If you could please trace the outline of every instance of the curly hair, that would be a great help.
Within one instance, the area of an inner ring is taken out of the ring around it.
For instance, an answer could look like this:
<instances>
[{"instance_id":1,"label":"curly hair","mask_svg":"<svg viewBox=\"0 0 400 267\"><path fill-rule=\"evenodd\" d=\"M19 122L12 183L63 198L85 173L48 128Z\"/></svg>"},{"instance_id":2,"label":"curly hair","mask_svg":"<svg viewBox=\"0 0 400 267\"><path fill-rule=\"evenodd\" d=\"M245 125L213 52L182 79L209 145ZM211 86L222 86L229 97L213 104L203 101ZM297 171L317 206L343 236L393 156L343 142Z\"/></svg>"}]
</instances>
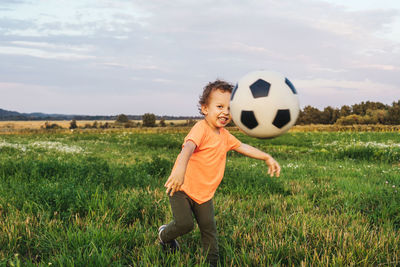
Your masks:
<instances>
[{"instance_id":1,"label":"curly hair","mask_svg":"<svg viewBox=\"0 0 400 267\"><path fill-rule=\"evenodd\" d=\"M218 79L216 81L212 82L210 82L204 87L202 95L200 95L199 104L198 106L200 114L204 115L201 109L202 106L208 104L211 93L212 92L216 90L220 90L223 92L229 92L231 93L233 89L233 85L225 81Z\"/></svg>"}]
</instances>

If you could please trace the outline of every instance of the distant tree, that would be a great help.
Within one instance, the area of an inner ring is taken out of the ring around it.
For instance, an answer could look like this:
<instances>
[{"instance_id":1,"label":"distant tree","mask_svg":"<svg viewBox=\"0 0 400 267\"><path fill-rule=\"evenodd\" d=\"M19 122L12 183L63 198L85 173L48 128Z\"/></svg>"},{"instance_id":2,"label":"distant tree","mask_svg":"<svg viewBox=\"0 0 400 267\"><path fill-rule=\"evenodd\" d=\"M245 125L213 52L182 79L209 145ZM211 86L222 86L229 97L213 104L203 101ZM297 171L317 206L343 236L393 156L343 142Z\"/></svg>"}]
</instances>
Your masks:
<instances>
[{"instance_id":1,"label":"distant tree","mask_svg":"<svg viewBox=\"0 0 400 267\"><path fill-rule=\"evenodd\" d=\"M78 128L76 120L72 120L70 123L69 129L74 129Z\"/></svg>"},{"instance_id":2,"label":"distant tree","mask_svg":"<svg viewBox=\"0 0 400 267\"><path fill-rule=\"evenodd\" d=\"M297 124L316 124L321 123L322 119L322 112L316 108L313 107L309 105L305 107L304 108L300 113L297 122Z\"/></svg>"},{"instance_id":3,"label":"distant tree","mask_svg":"<svg viewBox=\"0 0 400 267\"><path fill-rule=\"evenodd\" d=\"M127 128L132 128L136 126L136 125L133 121L129 121L129 122L124 123L124 127Z\"/></svg>"},{"instance_id":4,"label":"distant tree","mask_svg":"<svg viewBox=\"0 0 400 267\"><path fill-rule=\"evenodd\" d=\"M52 123L52 124L47 121L46 120L44 127L46 129L61 129L63 128L59 125L55 123Z\"/></svg>"},{"instance_id":5,"label":"distant tree","mask_svg":"<svg viewBox=\"0 0 400 267\"><path fill-rule=\"evenodd\" d=\"M296 124L335 124L333 123L342 124L393 124L400 124L400 99L398 102L394 102L391 106L378 102L367 101L352 105L353 106L344 105L338 109L329 106L324 108L322 112L318 109L308 105L304 109L300 111ZM350 116L355 115L357 116Z\"/></svg>"},{"instance_id":6,"label":"distant tree","mask_svg":"<svg viewBox=\"0 0 400 267\"><path fill-rule=\"evenodd\" d=\"M386 124L386 122L388 119L388 111L383 109L368 109L366 113L366 117L367 115L370 119L370 124Z\"/></svg>"},{"instance_id":7,"label":"distant tree","mask_svg":"<svg viewBox=\"0 0 400 267\"><path fill-rule=\"evenodd\" d=\"M359 103L361 104L356 104L352 105L352 113L357 115L361 115L362 116L366 114L366 106L364 102Z\"/></svg>"},{"instance_id":8,"label":"distant tree","mask_svg":"<svg viewBox=\"0 0 400 267\"><path fill-rule=\"evenodd\" d=\"M320 123L325 124L332 124L336 122L336 121L339 117L339 113L340 113L338 109L335 109L330 106L326 107L325 107L320 117L321 119Z\"/></svg>"},{"instance_id":9,"label":"distant tree","mask_svg":"<svg viewBox=\"0 0 400 267\"><path fill-rule=\"evenodd\" d=\"M390 108L389 106L387 117L386 124L396 125L400 125L400 100L396 101L398 102L393 102L392 106Z\"/></svg>"},{"instance_id":10,"label":"distant tree","mask_svg":"<svg viewBox=\"0 0 400 267\"><path fill-rule=\"evenodd\" d=\"M367 101L365 104L365 111L366 109L365 113L367 113L368 110L386 110L390 107L389 106L382 103L378 102Z\"/></svg>"},{"instance_id":11,"label":"distant tree","mask_svg":"<svg viewBox=\"0 0 400 267\"><path fill-rule=\"evenodd\" d=\"M389 107L386 105L382 103L378 102L367 101L365 102L361 102L360 104L356 104L352 105L352 110L353 114L364 116L367 114L367 110L371 110L386 109L386 111Z\"/></svg>"},{"instance_id":12,"label":"distant tree","mask_svg":"<svg viewBox=\"0 0 400 267\"><path fill-rule=\"evenodd\" d=\"M333 111L331 119L330 124L332 124L336 123L337 119L341 118L340 117L340 111L337 107L336 109L333 110L335 111Z\"/></svg>"},{"instance_id":13,"label":"distant tree","mask_svg":"<svg viewBox=\"0 0 400 267\"><path fill-rule=\"evenodd\" d=\"M99 127L102 129L110 128L110 124L107 122L106 121L103 125L101 122Z\"/></svg>"},{"instance_id":14,"label":"distant tree","mask_svg":"<svg viewBox=\"0 0 400 267\"><path fill-rule=\"evenodd\" d=\"M345 105L340 108L339 117L345 117L351 114L352 112L351 107L347 105Z\"/></svg>"},{"instance_id":15,"label":"distant tree","mask_svg":"<svg viewBox=\"0 0 400 267\"><path fill-rule=\"evenodd\" d=\"M129 122L129 121L128 117L124 114L121 114L117 116L116 121L116 122L121 123L125 123Z\"/></svg>"},{"instance_id":16,"label":"distant tree","mask_svg":"<svg viewBox=\"0 0 400 267\"><path fill-rule=\"evenodd\" d=\"M336 124L343 125L349 125L360 124L364 124L364 119L361 115L353 114L352 114L347 116L339 118L336 122Z\"/></svg>"},{"instance_id":17,"label":"distant tree","mask_svg":"<svg viewBox=\"0 0 400 267\"><path fill-rule=\"evenodd\" d=\"M165 119L161 119L159 123L160 127L166 127Z\"/></svg>"},{"instance_id":18,"label":"distant tree","mask_svg":"<svg viewBox=\"0 0 400 267\"><path fill-rule=\"evenodd\" d=\"M142 117L142 122L144 127L155 127L156 125L156 116L154 114L150 113L145 113Z\"/></svg>"}]
</instances>

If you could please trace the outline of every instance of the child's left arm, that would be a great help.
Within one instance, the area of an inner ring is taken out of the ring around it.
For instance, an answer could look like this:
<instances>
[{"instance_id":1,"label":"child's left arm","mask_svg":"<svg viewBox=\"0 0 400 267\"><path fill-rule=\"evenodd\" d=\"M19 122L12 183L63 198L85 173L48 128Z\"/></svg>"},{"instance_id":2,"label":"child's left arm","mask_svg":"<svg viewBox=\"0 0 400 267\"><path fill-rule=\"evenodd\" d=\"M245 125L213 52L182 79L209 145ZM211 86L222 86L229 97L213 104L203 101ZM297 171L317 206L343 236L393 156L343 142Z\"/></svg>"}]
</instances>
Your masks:
<instances>
[{"instance_id":1,"label":"child's left arm","mask_svg":"<svg viewBox=\"0 0 400 267\"><path fill-rule=\"evenodd\" d=\"M268 166L268 173L272 178L275 174L277 178L278 177L280 176L280 170L281 170L280 166L276 160L270 155L256 148L246 144L242 143L239 147L234 150L246 156L251 157L257 159L264 160L265 162Z\"/></svg>"}]
</instances>

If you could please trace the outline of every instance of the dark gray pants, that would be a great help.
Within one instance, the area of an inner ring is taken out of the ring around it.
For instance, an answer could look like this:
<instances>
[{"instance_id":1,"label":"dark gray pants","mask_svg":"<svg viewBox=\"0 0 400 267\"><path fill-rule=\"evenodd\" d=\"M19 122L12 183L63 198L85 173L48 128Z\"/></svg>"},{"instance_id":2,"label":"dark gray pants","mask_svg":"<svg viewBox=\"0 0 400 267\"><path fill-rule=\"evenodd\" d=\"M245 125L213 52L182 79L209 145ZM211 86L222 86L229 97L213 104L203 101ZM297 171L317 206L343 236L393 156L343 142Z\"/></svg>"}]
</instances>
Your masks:
<instances>
[{"instance_id":1,"label":"dark gray pants","mask_svg":"<svg viewBox=\"0 0 400 267\"><path fill-rule=\"evenodd\" d=\"M217 234L216 225L214 217L214 211L212 199L204 203L200 204L197 203L188 196L183 191L179 191L169 198L174 220L170 222L161 234L161 239L165 242L170 241L193 230L194 226L193 217L193 213L200 228L201 238L203 249L207 254L207 260L213 265L217 265L219 255L218 251Z\"/></svg>"}]
</instances>

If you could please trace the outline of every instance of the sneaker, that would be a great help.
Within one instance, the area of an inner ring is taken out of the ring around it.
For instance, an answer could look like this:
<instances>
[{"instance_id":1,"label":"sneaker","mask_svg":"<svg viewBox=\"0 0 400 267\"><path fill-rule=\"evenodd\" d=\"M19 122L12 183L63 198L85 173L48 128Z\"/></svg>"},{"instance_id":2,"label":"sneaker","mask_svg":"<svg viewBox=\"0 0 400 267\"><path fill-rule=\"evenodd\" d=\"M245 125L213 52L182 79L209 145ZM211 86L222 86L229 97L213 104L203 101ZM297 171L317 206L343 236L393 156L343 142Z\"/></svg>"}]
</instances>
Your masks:
<instances>
[{"instance_id":1,"label":"sneaker","mask_svg":"<svg viewBox=\"0 0 400 267\"><path fill-rule=\"evenodd\" d=\"M175 239L169 242L163 242L161 238L161 232L165 229L167 225L163 225L159 227L158 232L158 240L160 244L163 248L164 251L170 252L174 252L179 251L180 247L178 242Z\"/></svg>"}]
</instances>

